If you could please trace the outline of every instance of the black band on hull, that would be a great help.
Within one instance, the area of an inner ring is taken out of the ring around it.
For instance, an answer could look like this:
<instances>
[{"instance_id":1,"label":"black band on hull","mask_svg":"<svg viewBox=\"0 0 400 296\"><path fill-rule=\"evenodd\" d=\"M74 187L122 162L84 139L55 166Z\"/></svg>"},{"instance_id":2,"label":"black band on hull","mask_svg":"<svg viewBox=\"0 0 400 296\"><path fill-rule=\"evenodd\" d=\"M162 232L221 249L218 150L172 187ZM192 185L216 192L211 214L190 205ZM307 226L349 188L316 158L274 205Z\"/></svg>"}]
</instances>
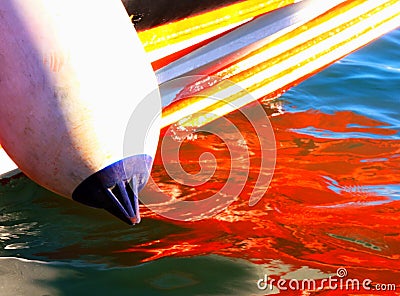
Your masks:
<instances>
[{"instance_id":1,"label":"black band on hull","mask_svg":"<svg viewBox=\"0 0 400 296\"><path fill-rule=\"evenodd\" d=\"M129 15L133 15L133 20L135 27L138 31L143 30L180 19L216 9L230 4L241 2L237 0L203 0L199 1L177 0L158 0L154 1L144 0L122 0L123 3Z\"/></svg>"}]
</instances>

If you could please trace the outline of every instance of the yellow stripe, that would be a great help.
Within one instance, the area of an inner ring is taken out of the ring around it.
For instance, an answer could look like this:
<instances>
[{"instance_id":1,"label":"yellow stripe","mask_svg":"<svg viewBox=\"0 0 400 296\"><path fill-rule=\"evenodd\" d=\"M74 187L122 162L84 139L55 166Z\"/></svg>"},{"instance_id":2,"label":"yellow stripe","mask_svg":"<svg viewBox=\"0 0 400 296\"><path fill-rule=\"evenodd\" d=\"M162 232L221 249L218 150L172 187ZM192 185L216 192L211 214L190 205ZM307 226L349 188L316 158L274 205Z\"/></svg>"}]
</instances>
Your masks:
<instances>
[{"instance_id":1,"label":"yellow stripe","mask_svg":"<svg viewBox=\"0 0 400 296\"><path fill-rule=\"evenodd\" d=\"M249 0L234 4L212 11L178 21L156 27L145 31L139 32L139 37L144 45L145 49L149 54L152 61L159 59L174 52L181 50L189 46L207 39L218 34L228 30L248 21L257 16L298 1L292 0Z\"/></svg>"},{"instance_id":2,"label":"yellow stripe","mask_svg":"<svg viewBox=\"0 0 400 296\"><path fill-rule=\"evenodd\" d=\"M255 51L233 65L215 74L222 79L228 79L246 90L240 91L233 88L231 83L221 82L210 88L202 91L190 98L166 108L163 113L163 127L180 120L180 124L186 126L201 126L242 106L262 97L273 94L288 85L320 69L377 38L400 25L400 2L396 0L389 1L375 0L371 1L348 1L336 7L329 12L288 33ZM219 102L210 98L219 97Z\"/></svg>"}]
</instances>

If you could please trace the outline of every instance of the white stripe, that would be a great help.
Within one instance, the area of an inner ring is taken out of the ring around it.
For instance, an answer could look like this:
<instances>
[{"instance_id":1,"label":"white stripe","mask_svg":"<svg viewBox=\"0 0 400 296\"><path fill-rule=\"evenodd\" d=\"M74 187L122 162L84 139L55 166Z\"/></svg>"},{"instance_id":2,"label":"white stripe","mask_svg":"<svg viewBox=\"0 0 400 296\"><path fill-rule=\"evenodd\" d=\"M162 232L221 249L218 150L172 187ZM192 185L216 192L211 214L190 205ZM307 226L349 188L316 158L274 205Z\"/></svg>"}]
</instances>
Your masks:
<instances>
[{"instance_id":1,"label":"white stripe","mask_svg":"<svg viewBox=\"0 0 400 296\"><path fill-rule=\"evenodd\" d=\"M254 100L271 93L283 87L289 83L295 81L308 74L313 72L330 63L353 51L399 26L400 15L376 28L377 23L394 15L396 11L400 11L400 3L396 6L391 6L374 15L368 19L368 26L365 20L360 23L349 28L328 39L323 42L327 47L320 44L316 47L319 51L315 50L308 52L308 56L302 52L300 56L303 57L303 60L293 58L291 65L286 65L290 67L296 65L296 62L303 61L328 48L330 44L337 44L334 42L342 41L355 36L369 26L374 26L374 29L339 47L309 63L278 79L268 84L264 87L259 88L252 92L251 97L247 96L241 97L231 103L214 110L213 113L219 116L222 116ZM259 73L265 78L266 71L270 76L270 67L264 71ZM285 70L280 63L280 72Z\"/></svg>"}]
</instances>

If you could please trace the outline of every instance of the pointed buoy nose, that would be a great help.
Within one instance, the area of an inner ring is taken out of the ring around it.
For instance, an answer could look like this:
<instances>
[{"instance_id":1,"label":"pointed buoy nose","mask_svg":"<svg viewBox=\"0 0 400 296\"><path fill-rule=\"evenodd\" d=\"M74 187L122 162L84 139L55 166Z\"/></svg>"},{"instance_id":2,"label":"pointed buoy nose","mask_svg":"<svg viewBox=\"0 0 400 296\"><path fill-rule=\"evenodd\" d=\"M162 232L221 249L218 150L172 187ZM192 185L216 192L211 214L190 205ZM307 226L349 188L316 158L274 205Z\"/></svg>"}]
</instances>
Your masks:
<instances>
[{"instance_id":1,"label":"pointed buoy nose","mask_svg":"<svg viewBox=\"0 0 400 296\"><path fill-rule=\"evenodd\" d=\"M121 1L29 1L11 0L0 2L0 107L0 143L10 157L26 175L39 184L61 196L72 199L92 207L103 208L130 225L140 222L138 194L148 179L153 158L157 148L160 127L158 121L161 116L161 101L156 77L142 44Z\"/></svg>"},{"instance_id":2,"label":"pointed buoy nose","mask_svg":"<svg viewBox=\"0 0 400 296\"><path fill-rule=\"evenodd\" d=\"M148 179L152 163L152 158L147 155L135 155L116 162L97 172L86 179L74 190L72 197L74 200L89 206L99 208L103 208L121 220L131 225L134 225L140 222L139 204L138 197L138 193L144 186Z\"/></svg>"}]
</instances>

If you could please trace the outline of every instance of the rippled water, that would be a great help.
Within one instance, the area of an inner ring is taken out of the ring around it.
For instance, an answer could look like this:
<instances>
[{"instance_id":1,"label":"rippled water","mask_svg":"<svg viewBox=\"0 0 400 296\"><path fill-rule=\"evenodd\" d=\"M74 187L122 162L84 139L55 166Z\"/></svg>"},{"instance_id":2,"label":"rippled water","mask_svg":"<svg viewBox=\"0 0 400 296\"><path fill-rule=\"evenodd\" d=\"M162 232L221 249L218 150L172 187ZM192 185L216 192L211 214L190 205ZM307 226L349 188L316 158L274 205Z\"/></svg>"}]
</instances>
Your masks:
<instances>
[{"instance_id":1,"label":"rippled water","mask_svg":"<svg viewBox=\"0 0 400 296\"><path fill-rule=\"evenodd\" d=\"M373 283L395 283L400 292L400 106L400 33L399 29L352 54L287 92L277 100L263 104L270 117L277 143L277 161L275 173L268 191L256 206L249 208L248 199L255 182L260 152L239 113L230 114L228 118L241 128L252 156L251 170L246 188L235 202L225 211L212 218L194 222L178 222L161 217L142 207L143 221L132 229L102 211L94 210L55 196L22 177L12 180L0 187L0 244L1 248L0 283L1 295L121 295L125 293L132 295L262 295L271 291L258 291L257 280L266 274L275 279L323 279L336 274L338 268L346 268L349 279L371 279ZM196 139L185 142L182 148L183 166L192 173L199 171L198 156L205 151L213 153L218 165L213 181L195 188L180 185L166 176L158 158L151 174L158 185L178 198L200 199L221 188L230 167L224 147L216 137L200 134ZM317 295L343 295L348 292L326 289ZM300 292L280 291L284 294L293 295Z\"/></svg>"}]
</instances>

